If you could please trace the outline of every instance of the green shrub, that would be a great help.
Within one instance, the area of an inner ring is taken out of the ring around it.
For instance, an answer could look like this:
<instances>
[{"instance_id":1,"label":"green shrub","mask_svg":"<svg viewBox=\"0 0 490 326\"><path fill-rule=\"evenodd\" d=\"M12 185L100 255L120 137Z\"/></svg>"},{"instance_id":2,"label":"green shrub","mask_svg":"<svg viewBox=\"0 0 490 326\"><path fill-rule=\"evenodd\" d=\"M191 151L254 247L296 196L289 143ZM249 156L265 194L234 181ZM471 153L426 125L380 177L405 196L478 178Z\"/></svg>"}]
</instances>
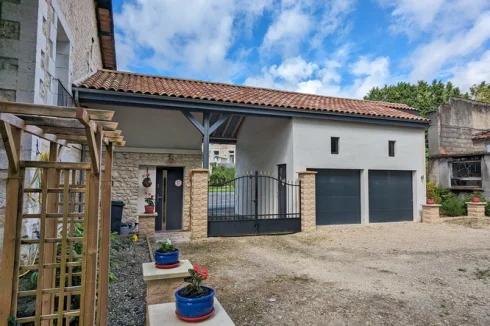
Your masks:
<instances>
[{"instance_id":1,"label":"green shrub","mask_svg":"<svg viewBox=\"0 0 490 326\"><path fill-rule=\"evenodd\" d=\"M431 182L430 181L426 183L426 197L429 199L434 199L434 200L436 204L440 204L442 200L441 195L441 190L443 190L443 189L436 186Z\"/></svg>"},{"instance_id":2,"label":"green shrub","mask_svg":"<svg viewBox=\"0 0 490 326\"><path fill-rule=\"evenodd\" d=\"M235 177L235 168L227 167L219 166L221 167L216 167L214 168L210 177L210 185L213 186L217 186L221 185L226 182L229 181L233 180Z\"/></svg>"},{"instance_id":3,"label":"green shrub","mask_svg":"<svg viewBox=\"0 0 490 326\"><path fill-rule=\"evenodd\" d=\"M441 210L444 215L449 216L461 216L466 215L466 206L462 201L458 200L454 194L452 193L449 194L442 197Z\"/></svg>"},{"instance_id":4,"label":"green shrub","mask_svg":"<svg viewBox=\"0 0 490 326\"><path fill-rule=\"evenodd\" d=\"M490 216L490 202L487 202L486 205L485 210L485 214L486 216Z\"/></svg>"}]
</instances>

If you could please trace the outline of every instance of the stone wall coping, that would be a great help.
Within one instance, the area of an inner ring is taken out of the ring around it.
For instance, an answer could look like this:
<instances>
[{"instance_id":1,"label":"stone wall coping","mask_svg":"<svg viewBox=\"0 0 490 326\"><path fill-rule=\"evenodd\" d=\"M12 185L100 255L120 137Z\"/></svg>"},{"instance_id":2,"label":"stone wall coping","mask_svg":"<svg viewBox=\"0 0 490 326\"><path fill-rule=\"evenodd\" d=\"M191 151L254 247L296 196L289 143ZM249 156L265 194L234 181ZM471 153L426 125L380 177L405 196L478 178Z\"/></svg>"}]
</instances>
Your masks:
<instances>
[{"instance_id":1,"label":"stone wall coping","mask_svg":"<svg viewBox=\"0 0 490 326\"><path fill-rule=\"evenodd\" d=\"M179 278L183 278L189 276L188 270L193 268L193 267L189 260L180 260L180 266L172 269L160 269L156 268L153 262L147 263L142 263L143 271L143 278L145 281L166 279Z\"/></svg>"},{"instance_id":2,"label":"stone wall coping","mask_svg":"<svg viewBox=\"0 0 490 326\"><path fill-rule=\"evenodd\" d=\"M195 169L191 169L191 171L192 173L197 172L209 172L209 169L199 168Z\"/></svg>"},{"instance_id":3,"label":"stone wall coping","mask_svg":"<svg viewBox=\"0 0 490 326\"><path fill-rule=\"evenodd\" d=\"M470 205L481 206L485 206L488 204L485 202L466 202L466 204Z\"/></svg>"},{"instance_id":4,"label":"stone wall coping","mask_svg":"<svg viewBox=\"0 0 490 326\"><path fill-rule=\"evenodd\" d=\"M139 217L154 217L158 216L158 213L153 213L149 214L143 213L138 214Z\"/></svg>"},{"instance_id":5,"label":"stone wall coping","mask_svg":"<svg viewBox=\"0 0 490 326\"><path fill-rule=\"evenodd\" d=\"M300 174L316 174L319 172L315 171L300 171L296 173Z\"/></svg>"},{"instance_id":6,"label":"stone wall coping","mask_svg":"<svg viewBox=\"0 0 490 326\"><path fill-rule=\"evenodd\" d=\"M443 205L437 204L422 204L422 207L440 207Z\"/></svg>"},{"instance_id":7,"label":"stone wall coping","mask_svg":"<svg viewBox=\"0 0 490 326\"><path fill-rule=\"evenodd\" d=\"M149 326L163 325L188 326L189 323L180 320L176 317L175 312L175 301L170 303L157 304L149 305L148 308ZM231 319L215 296L214 301L214 307L215 311L213 315L208 319L199 323L199 325L204 326L233 326L235 325Z\"/></svg>"}]
</instances>

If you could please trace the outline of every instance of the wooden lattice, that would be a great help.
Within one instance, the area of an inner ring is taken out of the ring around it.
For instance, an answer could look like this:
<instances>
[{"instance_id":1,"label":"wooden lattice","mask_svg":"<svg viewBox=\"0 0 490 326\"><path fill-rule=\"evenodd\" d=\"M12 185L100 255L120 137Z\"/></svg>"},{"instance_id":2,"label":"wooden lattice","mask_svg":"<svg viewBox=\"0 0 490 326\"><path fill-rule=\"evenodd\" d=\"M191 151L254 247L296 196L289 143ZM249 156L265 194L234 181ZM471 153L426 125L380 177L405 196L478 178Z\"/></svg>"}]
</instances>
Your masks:
<instances>
[{"instance_id":1,"label":"wooden lattice","mask_svg":"<svg viewBox=\"0 0 490 326\"><path fill-rule=\"evenodd\" d=\"M107 312L109 269L109 251L113 146L125 146L117 122L112 122L113 111L60 107L0 101L0 133L8 160L7 195L5 215L2 261L0 268L0 326L6 326L14 323L40 325L107 325ZM49 161L22 161L21 154L22 133L27 133L50 142ZM71 143L86 144L91 163L60 163L60 150ZM24 219L39 219L39 238L21 238ZM38 246L38 258L31 264L20 266L21 246ZM36 311L30 316L19 316L18 303L27 297L34 297ZM19 276L28 273L38 273L35 289L19 288ZM25 180L34 168L41 177L37 184L26 187ZM102 151L105 146L105 170L102 169Z\"/></svg>"},{"instance_id":2,"label":"wooden lattice","mask_svg":"<svg viewBox=\"0 0 490 326\"><path fill-rule=\"evenodd\" d=\"M83 255L75 253L75 246L80 253L85 246L86 236L82 237L76 235L87 225L89 211L85 209L88 205L90 179L85 178L84 184L80 184L79 172L89 173L91 167L89 163L64 163L62 168L42 168L40 184L48 186L40 188L22 189L25 194L39 194L40 213L23 213L21 218L36 218L40 219L39 239L19 240L18 246L25 244L38 244L39 258L35 264L20 266L14 271L16 280L19 273L26 271L38 271L36 290L19 290L17 284L17 290L13 295L14 304L18 304L16 299L28 296L36 296L36 308L34 316L26 317L17 316L16 321L21 324L30 323L40 324L43 320L56 320L57 325L69 325L75 318L80 316L80 302L82 302L82 294L83 275L82 270L86 268L83 262ZM27 161L21 169L21 176L25 176L25 170L30 167ZM24 200L22 213L27 210Z\"/></svg>"}]
</instances>

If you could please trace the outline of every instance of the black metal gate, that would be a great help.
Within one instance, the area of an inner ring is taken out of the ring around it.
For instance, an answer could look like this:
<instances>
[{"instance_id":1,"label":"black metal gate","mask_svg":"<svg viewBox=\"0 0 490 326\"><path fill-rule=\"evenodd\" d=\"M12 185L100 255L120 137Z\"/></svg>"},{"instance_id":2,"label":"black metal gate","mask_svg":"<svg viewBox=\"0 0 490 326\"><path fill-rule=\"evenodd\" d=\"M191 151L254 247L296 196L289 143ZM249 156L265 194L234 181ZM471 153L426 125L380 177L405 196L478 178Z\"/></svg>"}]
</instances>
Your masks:
<instances>
[{"instance_id":1,"label":"black metal gate","mask_svg":"<svg viewBox=\"0 0 490 326\"><path fill-rule=\"evenodd\" d=\"M218 185L210 185L208 190L208 236L212 237L221 236L229 236L292 233L301 231L301 213L300 201L301 185L288 182L256 171L254 174L242 176Z\"/></svg>"}]
</instances>

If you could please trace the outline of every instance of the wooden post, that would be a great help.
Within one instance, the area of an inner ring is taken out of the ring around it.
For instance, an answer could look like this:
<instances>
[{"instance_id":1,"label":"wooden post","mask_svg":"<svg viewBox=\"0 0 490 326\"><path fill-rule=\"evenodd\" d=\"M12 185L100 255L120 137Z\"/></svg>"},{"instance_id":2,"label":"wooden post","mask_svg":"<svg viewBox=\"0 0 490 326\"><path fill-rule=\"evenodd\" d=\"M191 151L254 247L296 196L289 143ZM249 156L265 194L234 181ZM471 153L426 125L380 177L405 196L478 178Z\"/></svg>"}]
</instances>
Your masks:
<instances>
[{"instance_id":1,"label":"wooden post","mask_svg":"<svg viewBox=\"0 0 490 326\"><path fill-rule=\"evenodd\" d=\"M19 208L22 213L23 180L18 165L15 167L15 161L19 162L20 158L20 148L22 133L21 129L13 128L8 124L3 123L0 127L0 130L6 151L10 151L9 157L9 162L8 175L6 189L6 199L2 261L0 279L0 326L7 326L7 319L10 315L15 316L16 312L16 303L12 303L12 298L16 290L17 283L15 279L15 270L18 264L20 254L16 244L20 240L22 228L18 224L22 222L18 217ZM14 161L11 161L11 155Z\"/></svg>"},{"instance_id":2,"label":"wooden post","mask_svg":"<svg viewBox=\"0 0 490 326\"><path fill-rule=\"evenodd\" d=\"M46 268L43 274L42 285L42 289L54 288L56 279L56 268ZM43 294L42 305L42 315L54 314L55 294ZM45 232L45 238L56 238L57 234L58 220L50 218L45 220L45 229L39 232ZM44 264L56 263L56 243L46 243L44 246ZM53 188L58 188L59 179L59 174L56 168L47 168L47 179L46 184L42 187ZM46 205L46 213L58 213L58 202L56 193L48 193ZM50 145L49 162L57 162L58 156L58 144L51 142ZM44 320L40 325L45 326L50 325L52 322L48 320ZM39 268L43 268L41 265Z\"/></svg>"},{"instance_id":3,"label":"wooden post","mask_svg":"<svg viewBox=\"0 0 490 326\"><path fill-rule=\"evenodd\" d=\"M97 325L103 326L108 324L107 320L108 308L108 294L109 284L110 262L110 244L111 222L111 202L112 180L113 148L112 142L106 146L105 164L105 168L102 175L101 190L101 208L100 231L100 241L99 266L98 300L97 317Z\"/></svg>"},{"instance_id":4,"label":"wooden post","mask_svg":"<svg viewBox=\"0 0 490 326\"><path fill-rule=\"evenodd\" d=\"M80 325L95 325L96 321L95 316L95 305L97 294L97 271L99 218L100 198L100 165L100 160L96 162L92 162L92 167L89 179L89 189L88 202L86 202L87 216L85 221L84 248L85 253L82 274L84 276L82 286L82 297L80 319ZM94 152L100 158L101 155L103 136L102 126L98 125L94 142L89 142L89 150Z\"/></svg>"}]
</instances>

